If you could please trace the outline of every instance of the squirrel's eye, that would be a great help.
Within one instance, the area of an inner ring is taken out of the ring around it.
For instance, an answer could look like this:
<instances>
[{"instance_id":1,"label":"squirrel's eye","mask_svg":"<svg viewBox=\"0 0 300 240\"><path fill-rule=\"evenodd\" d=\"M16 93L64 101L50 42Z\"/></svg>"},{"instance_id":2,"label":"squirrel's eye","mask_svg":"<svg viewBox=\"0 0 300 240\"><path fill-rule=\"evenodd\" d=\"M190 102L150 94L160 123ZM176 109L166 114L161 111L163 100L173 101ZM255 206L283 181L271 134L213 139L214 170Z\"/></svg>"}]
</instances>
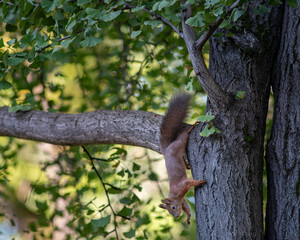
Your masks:
<instances>
[{"instance_id":1,"label":"squirrel's eye","mask_svg":"<svg viewBox=\"0 0 300 240\"><path fill-rule=\"evenodd\" d=\"M174 210L176 207L177 206L173 205L170 207Z\"/></svg>"}]
</instances>

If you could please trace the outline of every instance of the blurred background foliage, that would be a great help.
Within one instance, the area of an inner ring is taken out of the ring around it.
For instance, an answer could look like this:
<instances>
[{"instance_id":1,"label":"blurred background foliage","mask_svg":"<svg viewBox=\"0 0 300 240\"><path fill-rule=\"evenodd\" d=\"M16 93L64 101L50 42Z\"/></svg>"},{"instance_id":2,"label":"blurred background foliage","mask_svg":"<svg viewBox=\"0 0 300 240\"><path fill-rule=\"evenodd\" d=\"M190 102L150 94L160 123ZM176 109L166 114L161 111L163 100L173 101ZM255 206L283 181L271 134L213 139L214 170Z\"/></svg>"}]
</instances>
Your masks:
<instances>
[{"instance_id":1,"label":"blurred background foliage","mask_svg":"<svg viewBox=\"0 0 300 240\"><path fill-rule=\"evenodd\" d=\"M0 106L10 106L10 111L24 111L32 109L69 113L78 113L103 109L142 110L163 114L170 98L177 89L184 88L194 91L194 102L190 124L199 116L204 113L206 97L193 72L183 40L168 27L142 10L143 6L158 12L175 25L179 25L179 1L127 1L137 6L133 11L123 7L124 1L52 0L0 1ZM136 239L196 239L194 217L191 226L186 225L186 216L175 219L158 207L160 200L168 194L168 180L162 156L149 150L135 147L115 145L76 147L57 146L11 138L0 137L0 239L8 237L18 239L117 239L131 238ZM203 30L220 14L226 5L230 5L233 1L206 1L206 5L195 4L201 22L191 23ZM188 195L188 200L194 210L194 200L192 190ZM205 57L208 64L208 46L205 46ZM203 14L205 9L215 14ZM192 5L196 1L189 1Z\"/></svg>"}]
</instances>

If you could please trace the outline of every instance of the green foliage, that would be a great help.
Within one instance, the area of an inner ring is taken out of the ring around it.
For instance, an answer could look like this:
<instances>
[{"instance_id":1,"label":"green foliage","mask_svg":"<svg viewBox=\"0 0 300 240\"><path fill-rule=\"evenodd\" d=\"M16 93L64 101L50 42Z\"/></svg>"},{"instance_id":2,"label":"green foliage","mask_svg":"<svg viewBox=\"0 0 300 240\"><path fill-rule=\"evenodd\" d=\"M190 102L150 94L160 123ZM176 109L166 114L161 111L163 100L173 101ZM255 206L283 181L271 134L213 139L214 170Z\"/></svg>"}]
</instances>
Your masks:
<instances>
[{"instance_id":1,"label":"green foliage","mask_svg":"<svg viewBox=\"0 0 300 240\"><path fill-rule=\"evenodd\" d=\"M238 91L236 95L236 99L244 99L245 91Z\"/></svg>"},{"instance_id":2,"label":"green foliage","mask_svg":"<svg viewBox=\"0 0 300 240\"><path fill-rule=\"evenodd\" d=\"M215 117L216 116L212 115L211 111L210 111L204 115L198 117L197 120L201 122L205 122L207 123L204 129L200 132L200 136L204 137L208 137L213 134L216 133L221 133L221 131L214 126L212 121Z\"/></svg>"},{"instance_id":3,"label":"green foliage","mask_svg":"<svg viewBox=\"0 0 300 240\"><path fill-rule=\"evenodd\" d=\"M287 0L287 4L291 7L293 8L297 8L298 4L297 0Z\"/></svg>"},{"instance_id":4,"label":"green foliage","mask_svg":"<svg viewBox=\"0 0 300 240\"><path fill-rule=\"evenodd\" d=\"M162 114L175 90L184 86L199 93L204 93L195 78L184 42L163 20L168 21L181 31L181 21L180 12L183 8L178 0L146 1L128 1L126 6L124 1L105 1L101 2L88 0L68 1L62 0L20 1L0 1L0 18L2 25L0 32L0 104L9 106L9 112L25 111L36 109L47 111L72 113L89 111L97 109L125 109L155 111ZM89 147L84 153L81 147L58 147L51 150L50 156L41 153L42 145L3 137L0 141L0 184L10 192L0 191L0 197L17 199L16 192L19 185L25 180L30 183L31 191L25 203L16 200L20 206L34 216L35 221L29 223L29 228L34 234L36 238L51 239L53 231L60 227L53 224L58 216L67 218L66 228L72 229L72 234L67 234L66 239L80 238L85 239L101 238L110 239L120 238L143 239L174 239L175 234L190 240L193 230L183 229L181 222L185 222L184 216L174 221L166 212L158 209L158 198L152 189L145 191L143 183L150 183L162 192L159 182L166 177L154 167L158 164L157 159L153 160L147 152L142 162L129 155L123 146L105 146ZM188 0L187 4L193 4L194 16L185 21L196 28L198 36L209 29L211 24L219 17L225 17L225 10L233 1L220 0L208 1L198 1ZM231 28L231 21L236 21L243 15L243 9L234 10L222 27ZM212 124L213 117L208 115L204 119L207 123L206 137L218 131ZM194 111L194 115L201 115L204 106L201 94L194 94L199 108ZM60 201L65 202L67 207L63 210L57 206ZM141 191L149 192L150 196L142 198ZM43 170L32 170L37 166ZM29 166L23 162L31 162Z\"/></svg>"}]
</instances>

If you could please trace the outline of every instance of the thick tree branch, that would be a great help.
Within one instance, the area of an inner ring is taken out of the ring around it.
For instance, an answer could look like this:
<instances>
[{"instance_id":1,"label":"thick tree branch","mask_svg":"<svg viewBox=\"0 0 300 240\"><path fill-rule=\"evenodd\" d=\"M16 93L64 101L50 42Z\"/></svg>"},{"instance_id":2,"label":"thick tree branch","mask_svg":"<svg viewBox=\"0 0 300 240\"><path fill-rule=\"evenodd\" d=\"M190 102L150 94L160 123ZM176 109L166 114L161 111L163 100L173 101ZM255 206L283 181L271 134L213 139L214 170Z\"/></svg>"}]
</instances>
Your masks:
<instances>
[{"instance_id":1,"label":"thick tree branch","mask_svg":"<svg viewBox=\"0 0 300 240\"><path fill-rule=\"evenodd\" d=\"M154 17L155 18L161 21L172 28L175 32L179 34L179 36L183 37L183 36L179 29L175 26L168 20L159 14L152 12L148 9L144 7L142 10L147 13ZM137 7L137 6L130 4L126 2L124 2L124 5L129 9L133 9Z\"/></svg>"},{"instance_id":2,"label":"thick tree branch","mask_svg":"<svg viewBox=\"0 0 300 240\"><path fill-rule=\"evenodd\" d=\"M139 146L151 149L158 152L161 152L159 140L159 127L163 117L150 112L140 111L109 111L107 110L76 114L67 114L36 111L9 113L7 107L0 107L0 136L8 136L37 141L46 142L59 145L78 145L101 144L119 144Z\"/></svg>"},{"instance_id":3,"label":"thick tree branch","mask_svg":"<svg viewBox=\"0 0 300 240\"><path fill-rule=\"evenodd\" d=\"M213 22L209 28L209 31L208 31L201 35L201 36L196 42L196 47L200 50L202 49L204 45L208 40L221 24L227 16L229 16L235 8L239 5L240 1L241 0L237 0L236 2L231 5L228 9L226 13L223 17L219 16L214 23Z\"/></svg>"},{"instance_id":4,"label":"thick tree branch","mask_svg":"<svg viewBox=\"0 0 300 240\"><path fill-rule=\"evenodd\" d=\"M181 13L182 21L183 37L187 47L195 73L196 73L197 78L204 90L207 94L210 101L213 107L218 107L223 109L228 106L231 101L231 96L222 90L220 87L212 77L204 61L202 53L196 45L196 35L195 31L193 27L185 23L186 20L192 16L192 10L189 4L186 9L183 9ZM182 1L182 6L185 6L185 1Z\"/></svg>"}]
</instances>

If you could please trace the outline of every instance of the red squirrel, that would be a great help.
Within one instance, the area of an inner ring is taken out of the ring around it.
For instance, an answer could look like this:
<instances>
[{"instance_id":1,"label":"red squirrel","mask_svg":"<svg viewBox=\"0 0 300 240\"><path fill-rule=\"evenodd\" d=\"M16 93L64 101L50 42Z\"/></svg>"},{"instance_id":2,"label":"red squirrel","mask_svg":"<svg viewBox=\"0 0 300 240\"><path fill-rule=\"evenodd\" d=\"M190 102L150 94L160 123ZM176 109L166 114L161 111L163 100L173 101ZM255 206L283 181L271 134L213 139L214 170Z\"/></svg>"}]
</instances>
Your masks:
<instances>
[{"instance_id":1,"label":"red squirrel","mask_svg":"<svg viewBox=\"0 0 300 240\"><path fill-rule=\"evenodd\" d=\"M160 128L160 141L164 157L169 179L169 185L170 189L168 197L162 200L161 208L167 209L170 214L176 218L180 216L182 210L187 214L187 223L190 224L190 209L188 204L184 198L186 194L192 186L200 186L207 182L204 180L199 180L188 179L186 172L184 159L183 156L188 140L190 131L194 128L195 125L187 129L183 122L188 113L191 99L191 95L184 92L180 92L172 98Z\"/></svg>"}]
</instances>

